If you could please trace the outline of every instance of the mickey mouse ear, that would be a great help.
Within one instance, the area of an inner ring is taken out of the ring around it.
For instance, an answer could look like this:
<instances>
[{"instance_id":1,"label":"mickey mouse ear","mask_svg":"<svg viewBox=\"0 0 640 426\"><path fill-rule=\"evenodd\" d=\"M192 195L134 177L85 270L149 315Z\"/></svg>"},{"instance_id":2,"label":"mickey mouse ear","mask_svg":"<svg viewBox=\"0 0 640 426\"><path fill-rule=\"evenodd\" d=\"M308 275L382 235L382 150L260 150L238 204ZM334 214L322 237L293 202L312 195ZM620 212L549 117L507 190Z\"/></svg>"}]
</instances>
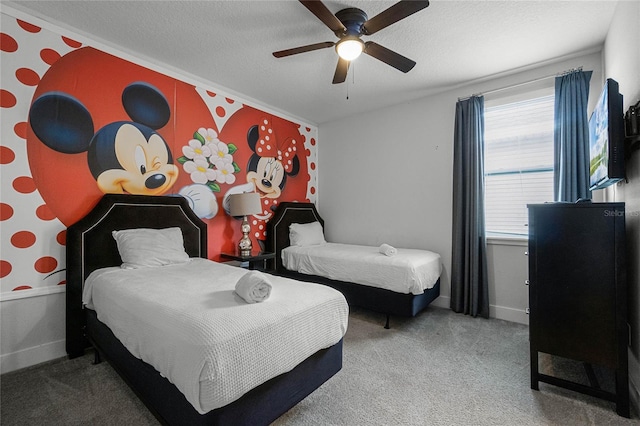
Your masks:
<instances>
[{"instance_id":1,"label":"mickey mouse ear","mask_svg":"<svg viewBox=\"0 0 640 426\"><path fill-rule=\"evenodd\" d=\"M73 154L86 151L94 134L93 122L90 114L83 104L75 98L63 92L48 92L35 100L30 109L29 116L29 122L35 134L45 145L59 152L67 154Z\"/></svg>"},{"instance_id":2,"label":"mickey mouse ear","mask_svg":"<svg viewBox=\"0 0 640 426\"><path fill-rule=\"evenodd\" d=\"M125 109L130 118L135 122L145 125L155 130L162 127L168 123L170 116L170 108L167 100L161 92L153 86L145 82L136 82L129 85L123 90L122 97L122 102Z\"/></svg>"}]
</instances>

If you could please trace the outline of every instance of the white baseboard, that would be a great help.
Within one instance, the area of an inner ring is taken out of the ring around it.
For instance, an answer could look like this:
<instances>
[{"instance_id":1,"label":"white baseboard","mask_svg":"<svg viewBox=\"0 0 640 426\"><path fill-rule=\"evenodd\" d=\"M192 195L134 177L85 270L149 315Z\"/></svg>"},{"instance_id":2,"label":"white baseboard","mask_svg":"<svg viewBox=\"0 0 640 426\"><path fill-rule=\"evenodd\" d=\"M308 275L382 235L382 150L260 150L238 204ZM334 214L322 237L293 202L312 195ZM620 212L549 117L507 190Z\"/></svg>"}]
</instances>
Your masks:
<instances>
[{"instance_id":1,"label":"white baseboard","mask_svg":"<svg viewBox=\"0 0 640 426\"><path fill-rule=\"evenodd\" d=\"M490 307L490 317L494 318L522 324L527 325L529 324L529 317L523 309L517 309L508 307L492 305Z\"/></svg>"},{"instance_id":2,"label":"white baseboard","mask_svg":"<svg viewBox=\"0 0 640 426\"><path fill-rule=\"evenodd\" d=\"M0 355L0 374L2 374L48 361L66 356L65 340L60 340L29 348L11 353Z\"/></svg>"},{"instance_id":3,"label":"white baseboard","mask_svg":"<svg viewBox=\"0 0 640 426\"><path fill-rule=\"evenodd\" d=\"M442 308L445 308L450 309L450 297L448 296L440 296L435 299L435 300L431 302L431 305Z\"/></svg>"},{"instance_id":4,"label":"white baseboard","mask_svg":"<svg viewBox=\"0 0 640 426\"><path fill-rule=\"evenodd\" d=\"M529 320L528 316L524 310L500 306L492 305L490 307L490 317L493 318L514 322L527 325L529 324ZM431 303L433 306L450 309L450 296L440 296Z\"/></svg>"}]
</instances>

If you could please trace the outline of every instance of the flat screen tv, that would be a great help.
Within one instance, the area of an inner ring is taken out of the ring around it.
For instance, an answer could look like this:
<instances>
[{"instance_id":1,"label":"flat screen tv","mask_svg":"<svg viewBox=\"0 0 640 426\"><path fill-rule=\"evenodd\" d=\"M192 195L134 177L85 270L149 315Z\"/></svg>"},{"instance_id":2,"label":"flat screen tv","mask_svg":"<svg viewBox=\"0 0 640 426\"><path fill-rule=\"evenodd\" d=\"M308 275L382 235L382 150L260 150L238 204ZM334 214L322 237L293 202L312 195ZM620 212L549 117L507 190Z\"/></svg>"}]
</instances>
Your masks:
<instances>
[{"instance_id":1,"label":"flat screen tv","mask_svg":"<svg viewBox=\"0 0 640 426\"><path fill-rule=\"evenodd\" d=\"M623 179L625 174L624 165L624 131L623 98L619 91L618 83L612 79L607 79L593 112L589 120L590 170L590 190L602 189Z\"/></svg>"}]
</instances>

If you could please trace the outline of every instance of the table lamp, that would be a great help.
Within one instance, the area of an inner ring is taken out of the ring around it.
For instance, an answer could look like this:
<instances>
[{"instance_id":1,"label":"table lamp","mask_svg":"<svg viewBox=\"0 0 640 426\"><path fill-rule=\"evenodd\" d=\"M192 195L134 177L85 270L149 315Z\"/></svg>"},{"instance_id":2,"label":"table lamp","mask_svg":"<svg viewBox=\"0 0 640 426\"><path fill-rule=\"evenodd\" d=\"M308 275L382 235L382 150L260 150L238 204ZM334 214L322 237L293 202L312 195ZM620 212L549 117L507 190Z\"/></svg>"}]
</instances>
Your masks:
<instances>
[{"instance_id":1,"label":"table lamp","mask_svg":"<svg viewBox=\"0 0 640 426\"><path fill-rule=\"evenodd\" d=\"M250 256L252 249L252 242L249 234L250 226L246 216L258 213L261 211L260 195L256 193L249 192L247 193L232 194L229 198L229 212L231 216L237 217L242 216L243 220L241 227L243 235L238 244L238 251L241 256Z\"/></svg>"}]
</instances>

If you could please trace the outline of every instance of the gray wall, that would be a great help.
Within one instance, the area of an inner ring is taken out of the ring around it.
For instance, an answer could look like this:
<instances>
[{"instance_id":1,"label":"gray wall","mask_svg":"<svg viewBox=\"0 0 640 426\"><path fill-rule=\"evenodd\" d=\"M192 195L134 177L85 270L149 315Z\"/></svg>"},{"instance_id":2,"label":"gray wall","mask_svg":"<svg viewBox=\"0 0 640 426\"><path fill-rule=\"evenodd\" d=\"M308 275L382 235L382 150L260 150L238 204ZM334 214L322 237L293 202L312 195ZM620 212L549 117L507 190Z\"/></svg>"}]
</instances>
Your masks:
<instances>
[{"instance_id":1,"label":"gray wall","mask_svg":"<svg viewBox=\"0 0 640 426\"><path fill-rule=\"evenodd\" d=\"M539 66L513 75L474 83L415 101L319 125L318 165L319 169L319 211L326 221L326 234L329 241L378 245L383 242L400 247L429 249L441 253L444 269L442 279L441 296L436 302L437 306L449 307L450 296L453 138L455 104L458 98L551 76L568 69L581 66L586 70L592 70L591 91L599 95L603 83L601 55L599 51ZM525 311L528 303L527 287L523 284L527 276L526 241L509 241L491 240L488 250L491 316L523 323L528 321ZM553 85L552 77L541 83ZM530 86L540 86L540 81Z\"/></svg>"},{"instance_id":2,"label":"gray wall","mask_svg":"<svg viewBox=\"0 0 640 426\"><path fill-rule=\"evenodd\" d=\"M326 236L329 241L374 245L386 243L399 247L429 249L441 254L445 265L442 283L442 294L449 296L449 275L451 228L451 167L452 161L451 140L446 130L453 127L451 109L455 103L446 95L438 95L419 101L395 106L319 126L318 164L319 192L318 207L326 222Z\"/></svg>"}]
</instances>

